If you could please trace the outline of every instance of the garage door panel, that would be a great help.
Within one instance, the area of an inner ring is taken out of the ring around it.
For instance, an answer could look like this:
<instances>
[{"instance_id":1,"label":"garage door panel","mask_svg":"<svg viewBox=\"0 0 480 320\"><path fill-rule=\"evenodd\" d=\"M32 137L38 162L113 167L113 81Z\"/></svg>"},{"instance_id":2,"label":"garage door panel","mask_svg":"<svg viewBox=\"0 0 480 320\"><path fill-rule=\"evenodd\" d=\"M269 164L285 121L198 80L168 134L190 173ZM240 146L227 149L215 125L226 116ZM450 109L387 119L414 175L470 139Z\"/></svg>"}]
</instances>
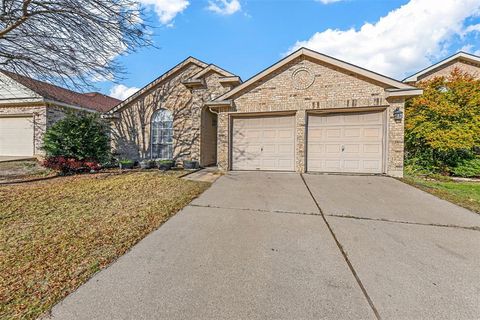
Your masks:
<instances>
[{"instance_id":1,"label":"garage door panel","mask_svg":"<svg viewBox=\"0 0 480 320\"><path fill-rule=\"evenodd\" d=\"M381 145L379 144L364 144L363 147L363 152L366 153L381 153Z\"/></svg>"},{"instance_id":2,"label":"garage door panel","mask_svg":"<svg viewBox=\"0 0 480 320\"><path fill-rule=\"evenodd\" d=\"M381 138L381 128L365 128L364 131L364 137L369 138Z\"/></svg>"},{"instance_id":3,"label":"garage door panel","mask_svg":"<svg viewBox=\"0 0 480 320\"><path fill-rule=\"evenodd\" d=\"M352 171L355 171L360 170L360 160L356 159L352 159L354 160L344 160L344 168L348 169Z\"/></svg>"},{"instance_id":4,"label":"garage door panel","mask_svg":"<svg viewBox=\"0 0 480 320\"><path fill-rule=\"evenodd\" d=\"M0 118L0 155L7 156L32 156L34 152L34 132L33 117L29 116L30 117L8 117Z\"/></svg>"},{"instance_id":5,"label":"garage door panel","mask_svg":"<svg viewBox=\"0 0 480 320\"><path fill-rule=\"evenodd\" d=\"M277 145L277 149L279 154L284 154L288 156L292 155L294 152L294 144L292 143L288 144L281 144Z\"/></svg>"},{"instance_id":6,"label":"garage door panel","mask_svg":"<svg viewBox=\"0 0 480 320\"><path fill-rule=\"evenodd\" d=\"M373 170L381 170L381 162L377 160L365 160L363 161L364 165L363 167L366 169Z\"/></svg>"},{"instance_id":7,"label":"garage door panel","mask_svg":"<svg viewBox=\"0 0 480 320\"><path fill-rule=\"evenodd\" d=\"M308 135L309 140L313 140L312 141L321 139L323 135L323 130L319 128L311 128L309 131L309 137Z\"/></svg>"},{"instance_id":8,"label":"garage door panel","mask_svg":"<svg viewBox=\"0 0 480 320\"><path fill-rule=\"evenodd\" d=\"M339 160L328 160L328 159L323 161L324 165L324 167L322 168L321 166L319 167L323 169L335 171L339 171L340 170L342 166L341 165L341 161Z\"/></svg>"},{"instance_id":9,"label":"garage door panel","mask_svg":"<svg viewBox=\"0 0 480 320\"><path fill-rule=\"evenodd\" d=\"M354 113L319 115L310 115L308 119L307 138L307 167L308 171L330 172L377 173L382 173L383 153L383 112L372 112L370 113Z\"/></svg>"},{"instance_id":10,"label":"garage door panel","mask_svg":"<svg viewBox=\"0 0 480 320\"><path fill-rule=\"evenodd\" d=\"M287 129L279 129L278 132L278 138L283 139L290 139L287 141L293 142L294 140L294 135L292 130L291 129L285 130Z\"/></svg>"},{"instance_id":11,"label":"garage door panel","mask_svg":"<svg viewBox=\"0 0 480 320\"><path fill-rule=\"evenodd\" d=\"M362 136L362 128L346 128L344 129L343 130L343 137L348 138L346 139L353 138L358 138Z\"/></svg>"},{"instance_id":12,"label":"garage door panel","mask_svg":"<svg viewBox=\"0 0 480 320\"><path fill-rule=\"evenodd\" d=\"M328 138L341 138L342 136L342 130L340 129L335 129L329 128L325 130L325 136Z\"/></svg>"},{"instance_id":13,"label":"garage door panel","mask_svg":"<svg viewBox=\"0 0 480 320\"><path fill-rule=\"evenodd\" d=\"M269 154L273 155L277 153L277 146L274 144L265 144L264 143L262 152L265 154Z\"/></svg>"},{"instance_id":14,"label":"garage door panel","mask_svg":"<svg viewBox=\"0 0 480 320\"><path fill-rule=\"evenodd\" d=\"M336 155L341 153L341 145L339 144L328 144L326 145L325 146L325 153L328 154L334 154Z\"/></svg>"},{"instance_id":15,"label":"garage door panel","mask_svg":"<svg viewBox=\"0 0 480 320\"><path fill-rule=\"evenodd\" d=\"M290 116L280 116L278 117L260 117L238 118L233 118L232 159L232 170L271 170L294 171L294 165L295 143L294 117ZM248 149L249 157L241 156ZM249 134L252 130L256 134ZM251 145L255 146L253 149Z\"/></svg>"},{"instance_id":16,"label":"garage door panel","mask_svg":"<svg viewBox=\"0 0 480 320\"><path fill-rule=\"evenodd\" d=\"M356 144L345 144L343 153L344 151L347 154L358 154L360 151L360 145Z\"/></svg>"}]
</instances>

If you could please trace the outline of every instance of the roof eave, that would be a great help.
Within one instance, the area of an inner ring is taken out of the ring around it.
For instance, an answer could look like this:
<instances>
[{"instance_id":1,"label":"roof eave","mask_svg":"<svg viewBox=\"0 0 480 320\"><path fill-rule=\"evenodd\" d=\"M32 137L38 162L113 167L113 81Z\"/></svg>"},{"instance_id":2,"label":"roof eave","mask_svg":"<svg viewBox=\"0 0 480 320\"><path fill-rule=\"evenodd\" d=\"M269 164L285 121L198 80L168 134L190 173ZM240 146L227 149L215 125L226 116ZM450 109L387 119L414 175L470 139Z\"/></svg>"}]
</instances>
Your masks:
<instances>
[{"instance_id":1,"label":"roof eave","mask_svg":"<svg viewBox=\"0 0 480 320\"><path fill-rule=\"evenodd\" d=\"M59 101L44 98L43 101L44 102L47 104L52 104L63 107L74 109L76 110L89 112L96 113L101 113L101 111L83 107L81 106L73 105L69 104Z\"/></svg>"},{"instance_id":2,"label":"roof eave","mask_svg":"<svg viewBox=\"0 0 480 320\"><path fill-rule=\"evenodd\" d=\"M203 87L205 86L205 82L201 79L187 79L189 80L182 81L182 84L186 86L188 88L194 88Z\"/></svg>"},{"instance_id":3,"label":"roof eave","mask_svg":"<svg viewBox=\"0 0 480 320\"><path fill-rule=\"evenodd\" d=\"M414 88L412 89L386 89L385 91L386 95L385 96L386 98L395 97L405 97L403 98L419 96L423 94L423 89Z\"/></svg>"},{"instance_id":4,"label":"roof eave","mask_svg":"<svg viewBox=\"0 0 480 320\"><path fill-rule=\"evenodd\" d=\"M231 76L229 77L225 77L219 78L219 82L222 84L236 84L238 85L242 83L241 78L237 76Z\"/></svg>"},{"instance_id":5,"label":"roof eave","mask_svg":"<svg viewBox=\"0 0 480 320\"><path fill-rule=\"evenodd\" d=\"M233 100L222 100L220 101L214 100L212 101L206 102L205 105L206 106L210 108L225 107L232 107L233 105Z\"/></svg>"}]
</instances>

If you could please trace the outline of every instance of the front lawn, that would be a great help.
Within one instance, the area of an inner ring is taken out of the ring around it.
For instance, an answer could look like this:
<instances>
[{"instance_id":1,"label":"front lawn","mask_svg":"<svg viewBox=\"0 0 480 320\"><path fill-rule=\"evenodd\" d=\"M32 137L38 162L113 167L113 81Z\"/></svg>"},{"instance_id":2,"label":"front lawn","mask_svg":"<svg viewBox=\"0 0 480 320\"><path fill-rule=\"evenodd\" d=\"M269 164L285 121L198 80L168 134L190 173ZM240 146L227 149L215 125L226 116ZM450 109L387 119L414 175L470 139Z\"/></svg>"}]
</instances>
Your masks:
<instances>
[{"instance_id":1,"label":"front lawn","mask_svg":"<svg viewBox=\"0 0 480 320\"><path fill-rule=\"evenodd\" d=\"M407 176L402 180L407 183L441 198L478 213L480 213L480 182L471 182L441 181L414 176Z\"/></svg>"},{"instance_id":2,"label":"front lawn","mask_svg":"<svg viewBox=\"0 0 480 320\"><path fill-rule=\"evenodd\" d=\"M183 180L178 178L179 172L164 173L157 171L122 173L118 172L57 178L52 180L18 185L0 185L0 319L18 318L33 319L50 309L53 305L91 277L96 272L106 266L121 255L205 190L210 184Z\"/></svg>"}]
</instances>

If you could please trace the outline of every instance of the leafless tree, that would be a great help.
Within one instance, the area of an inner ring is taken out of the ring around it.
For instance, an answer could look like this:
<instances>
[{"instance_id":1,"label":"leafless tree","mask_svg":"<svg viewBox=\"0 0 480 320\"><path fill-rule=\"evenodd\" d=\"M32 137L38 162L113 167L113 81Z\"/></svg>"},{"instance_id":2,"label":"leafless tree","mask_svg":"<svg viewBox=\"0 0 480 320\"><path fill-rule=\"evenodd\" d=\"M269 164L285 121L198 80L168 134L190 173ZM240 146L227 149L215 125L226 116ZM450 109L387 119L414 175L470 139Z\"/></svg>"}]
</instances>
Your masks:
<instances>
[{"instance_id":1,"label":"leafless tree","mask_svg":"<svg viewBox=\"0 0 480 320\"><path fill-rule=\"evenodd\" d=\"M134 51L140 47L152 45L147 26L142 17L140 3L135 0L0 0L0 68L39 79L78 89L91 87L93 81L105 79L118 81L124 70L114 57Z\"/></svg>"}]
</instances>

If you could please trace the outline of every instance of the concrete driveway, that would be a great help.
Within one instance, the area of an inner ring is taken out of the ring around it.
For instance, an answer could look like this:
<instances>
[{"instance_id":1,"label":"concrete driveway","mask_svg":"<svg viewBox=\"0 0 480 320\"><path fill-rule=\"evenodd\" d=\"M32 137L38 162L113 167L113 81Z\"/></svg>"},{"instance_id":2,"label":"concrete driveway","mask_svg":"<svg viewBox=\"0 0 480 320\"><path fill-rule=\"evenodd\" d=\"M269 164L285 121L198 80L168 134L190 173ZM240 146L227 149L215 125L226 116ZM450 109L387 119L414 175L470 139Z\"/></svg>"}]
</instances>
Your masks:
<instances>
[{"instance_id":1,"label":"concrete driveway","mask_svg":"<svg viewBox=\"0 0 480 320\"><path fill-rule=\"evenodd\" d=\"M52 309L52 318L57 319L380 319L476 319L480 313L480 216L390 178L380 177L306 175L282 173L235 172L220 178L210 189L114 263Z\"/></svg>"}]
</instances>

